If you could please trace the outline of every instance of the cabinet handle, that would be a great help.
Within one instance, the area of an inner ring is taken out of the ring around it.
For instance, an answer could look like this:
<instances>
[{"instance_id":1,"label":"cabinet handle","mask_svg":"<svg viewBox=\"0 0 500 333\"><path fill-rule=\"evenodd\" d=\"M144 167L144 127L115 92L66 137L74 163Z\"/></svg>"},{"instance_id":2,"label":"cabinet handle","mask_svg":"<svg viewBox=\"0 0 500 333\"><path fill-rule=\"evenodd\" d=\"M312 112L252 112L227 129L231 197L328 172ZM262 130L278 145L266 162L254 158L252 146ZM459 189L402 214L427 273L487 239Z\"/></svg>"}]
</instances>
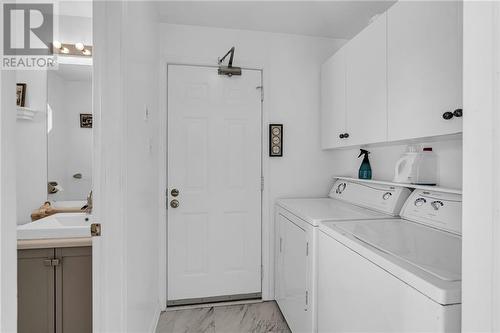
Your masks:
<instances>
[{"instance_id":1,"label":"cabinet handle","mask_svg":"<svg viewBox=\"0 0 500 333\"><path fill-rule=\"evenodd\" d=\"M340 134L339 137L341 139L342 139L346 136L344 134Z\"/></svg>"},{"instance_id":2,"label":"cabinet handle","mask_svg":"<svg viewBox=\"0 0 500 333\"><path fill-rule=\"evenodd\" d=\"M344 138L349 138L349 134L347 133L345 133L344 136Z\"/></svg>"},{"instance_id":3,"label":"cabinet handle","mask_svg":"<svg viewBox=\"0 0 500 333\"><path fill-rule=\"evenodd\" d=\"M455 111L454 109L453 116L460 118L461 116L462 118L463 112L463 110L461 109L456 109Z\"/></svg>"},{"instance_id":4,"label":"cabinet handle","mask_svg":"<svg viewBox=\"0 0 500 333\"><path fill-rule=\"evenodd\" d=\"M449 120L453 118L454 115L455 114L449 111L448 111L444 113L443 113L442 117L446 120Z\"/></svg>"},{"instance_id":5,"label":"cabinet handle","mask_svg":"<svg viewBox=\"0 0 500 333\"><path fill-rule=\"evenodd\" d=\"M52 267L59 266L61 264L61 260L57 258L52 258L54 259L47 259L43 260L44 266L48 266Z\"/></svg>"}]
</instances>

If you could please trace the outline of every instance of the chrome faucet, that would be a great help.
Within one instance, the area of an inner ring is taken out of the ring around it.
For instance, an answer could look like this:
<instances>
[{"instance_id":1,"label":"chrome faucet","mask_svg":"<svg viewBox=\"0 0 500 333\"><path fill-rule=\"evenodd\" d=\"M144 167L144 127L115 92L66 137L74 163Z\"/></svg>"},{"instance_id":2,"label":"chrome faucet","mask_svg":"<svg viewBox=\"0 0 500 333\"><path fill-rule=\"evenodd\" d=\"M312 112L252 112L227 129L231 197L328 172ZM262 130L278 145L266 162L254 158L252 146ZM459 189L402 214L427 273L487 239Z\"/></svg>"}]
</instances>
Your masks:
<instances>
[{"instance_id":1,"label":"chrome faucet","mask_svg":"<svg viewBox=\"0 0 500 333\"><path fill-rule=\"evenodd\" d=\"M93 203L93 192L92 189L87 197L87 203L83 208L83 209L87 214L91 214L92 213Z\"/></svg>"}]
</instances>

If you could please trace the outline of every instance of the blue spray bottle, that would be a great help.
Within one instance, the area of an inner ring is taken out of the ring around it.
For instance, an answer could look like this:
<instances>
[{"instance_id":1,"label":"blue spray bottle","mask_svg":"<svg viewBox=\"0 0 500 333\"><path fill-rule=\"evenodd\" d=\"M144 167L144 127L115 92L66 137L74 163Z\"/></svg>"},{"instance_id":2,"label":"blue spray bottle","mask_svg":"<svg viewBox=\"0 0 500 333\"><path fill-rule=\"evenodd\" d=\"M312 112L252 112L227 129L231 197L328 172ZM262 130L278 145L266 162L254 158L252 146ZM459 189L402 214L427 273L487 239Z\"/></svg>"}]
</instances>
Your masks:
<instances>
[{"instance_id":1,"label":"blue spray bottle","mask_svg":"<svg viewBox=\"0 0 500 333\"><path fill-rule=\"evenodd\" d=\"M358 157L364 156L360 167L358 175L359 179L371 179L372 177L372 172L370 164L368 157L369 151L362 149L360 149L360 153Z\"/></svg>"}]
</instances>

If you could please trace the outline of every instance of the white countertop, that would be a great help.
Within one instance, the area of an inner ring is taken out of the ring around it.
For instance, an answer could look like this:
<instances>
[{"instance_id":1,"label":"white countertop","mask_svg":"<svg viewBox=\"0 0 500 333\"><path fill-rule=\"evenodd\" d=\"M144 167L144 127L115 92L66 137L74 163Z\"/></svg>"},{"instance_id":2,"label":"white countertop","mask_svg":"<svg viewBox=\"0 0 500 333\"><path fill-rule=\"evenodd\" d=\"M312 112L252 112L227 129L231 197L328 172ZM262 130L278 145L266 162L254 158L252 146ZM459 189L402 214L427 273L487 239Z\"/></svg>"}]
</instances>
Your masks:
<instances>
[{"instance_id":1,"label":"white countertop","mask_svg":"<svg viewBox=\"0 0 500 333\"><path fill-rule=\"evenodd\" d=\"M91 236L90 232L90 228L92 221L92 216L86 213L61 213L52 215L39 220L21 225L17 226L17 240L59 239L76 238L86 238Z\"/></svg>"}]
</instances>

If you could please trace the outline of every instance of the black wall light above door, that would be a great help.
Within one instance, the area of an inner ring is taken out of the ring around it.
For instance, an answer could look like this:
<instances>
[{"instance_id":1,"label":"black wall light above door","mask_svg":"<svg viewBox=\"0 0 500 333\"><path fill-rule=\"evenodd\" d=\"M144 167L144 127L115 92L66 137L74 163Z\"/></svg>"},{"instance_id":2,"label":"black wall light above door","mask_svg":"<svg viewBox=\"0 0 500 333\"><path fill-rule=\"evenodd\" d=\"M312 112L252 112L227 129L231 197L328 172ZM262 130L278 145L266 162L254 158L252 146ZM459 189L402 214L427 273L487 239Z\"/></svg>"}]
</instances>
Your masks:
<instances>
[{"instance_id":1,"label":"black wall light above door","mask_svg":"<svg viewBox=\"0 0 500 333\"><path fill-rule=\"evenodd\" d=\"M279 157L283 156L283 125L281 124L270 124L269 127L269 156L272 157Z\"/></svg>"}]
</instances>

